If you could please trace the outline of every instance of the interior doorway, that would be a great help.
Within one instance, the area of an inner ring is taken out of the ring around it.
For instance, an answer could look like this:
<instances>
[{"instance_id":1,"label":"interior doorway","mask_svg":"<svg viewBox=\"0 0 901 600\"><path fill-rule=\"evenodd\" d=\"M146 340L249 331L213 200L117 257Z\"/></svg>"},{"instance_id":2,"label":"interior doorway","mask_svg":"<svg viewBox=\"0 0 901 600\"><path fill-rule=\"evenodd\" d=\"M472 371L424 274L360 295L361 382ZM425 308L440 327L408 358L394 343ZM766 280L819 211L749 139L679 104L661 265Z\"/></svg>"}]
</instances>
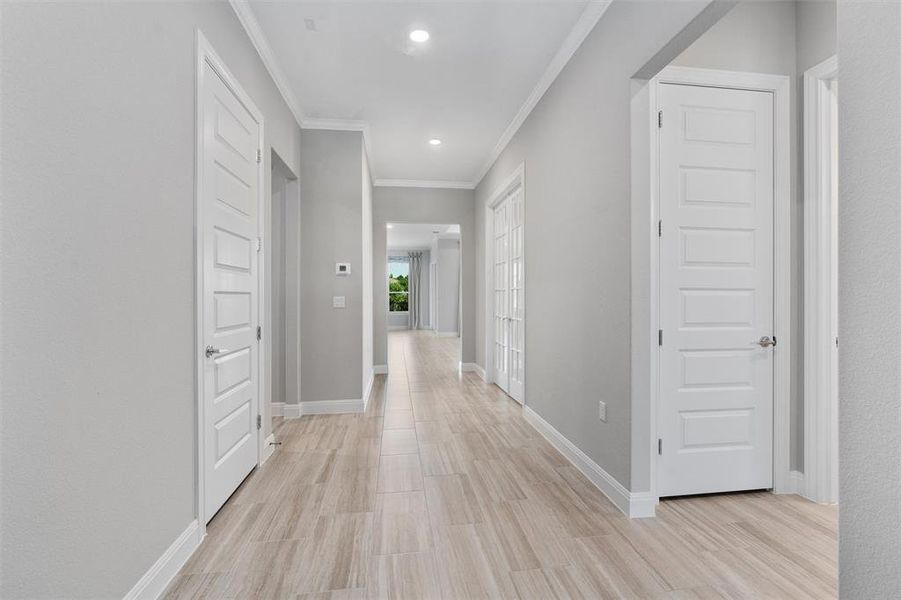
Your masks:
<instances>
[{"instance_id":1,"label":"interior doorway","mask_svg":"<svg viewBox=\"0 0 901 600\"><path fill-rule=\"evenodd\" d=\"M838 314L838 59L834 56L808 70L804 76L804 208L805 234L804 260L805 334L804 373L804 472L805 496L814 501L826 503L838 503L838 357L839 353Z\"/></svg>"},{"instance_id":2,"label":"interior doorway","mask_svg":"<svg viewBox=\"0 0 901 600\"><path fill-rule=\"evenodd\" d=\"M386 263L387 285L386 320L388 332L421 330L438 337L461 338L462 322L460 318L462 261L461 224L416 223L393 221L386 223ZM462 345L458 345L458 364L462 359Z\"/></svg>"},{"instance_id":3,"label":"interior doorway","mask_svg":"<svg viewBox=\"0 0 901 600\"><path fill-rule=\"evenodd\" d=\"M299 179L273 149L271 156L271 192L267 206L267 224L262 251L265 262L265 295L267 308L260 336L265 353L264 370L266 395L261 407L262 423L261 455L264 461L273 452L275 441L273 418L284 416L286 412L297 414L289 408L299 405L300 397L300 213Z\"/></svg>"}]
</instances>

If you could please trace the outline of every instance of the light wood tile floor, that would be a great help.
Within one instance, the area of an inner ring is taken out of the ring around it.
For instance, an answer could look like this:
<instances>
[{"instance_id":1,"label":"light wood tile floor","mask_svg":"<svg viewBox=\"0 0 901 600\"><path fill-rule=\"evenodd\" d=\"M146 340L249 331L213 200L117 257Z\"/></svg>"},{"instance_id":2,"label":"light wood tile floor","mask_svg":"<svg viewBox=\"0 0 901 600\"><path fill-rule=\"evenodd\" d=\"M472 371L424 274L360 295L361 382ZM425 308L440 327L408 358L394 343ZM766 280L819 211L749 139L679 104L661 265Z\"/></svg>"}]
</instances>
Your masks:
<instances>
[{"instance_id":1,"label":"light wood tile floor","mask_svg":"<svg viewBox=\"0 0 901 600\"><path fill-rule=\"evenodd\" d=\"M166 598L288 598L297 599L628 598L685 599L732 598L831 598L836 596L836 508L815 505L799 497L757 493L688 498L661 502L656 519L629 520L523 420L519 405L471 373L457 374L459 340L414 331L389 334L389 377L378 377L366 414L315 416L277 422L276 437L283 444L266 464L252 473L209 525L207 538L170 586Z\"/></svg>"}]
</instances>

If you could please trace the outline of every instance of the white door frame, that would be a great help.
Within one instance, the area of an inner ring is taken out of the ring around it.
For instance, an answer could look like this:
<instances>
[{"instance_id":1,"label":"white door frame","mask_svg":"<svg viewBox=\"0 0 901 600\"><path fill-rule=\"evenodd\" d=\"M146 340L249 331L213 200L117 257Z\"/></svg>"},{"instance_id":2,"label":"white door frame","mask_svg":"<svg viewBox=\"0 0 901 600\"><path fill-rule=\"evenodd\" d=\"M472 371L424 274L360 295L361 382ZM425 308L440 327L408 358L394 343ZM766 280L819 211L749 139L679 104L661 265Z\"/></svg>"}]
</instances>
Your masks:
<instances>
[{"instance_id":1,"label":"white door frame","mask_svg":"<svg viewBox=\"0 0 901 600\"><path fill-rule=\"evenodd\" d=\"M658 499L657 452L659 401L659 348L657 339L659 326L659 242L658 231L659 207L658 86L663 83L769 92L773 94L774 109L774 334L778 343L774 351L774 378L773 471L774 493L795 493L790 470L791 396L791 208L790 80L788 76L684 67L666 67L648 83L649 111L646 116L650 125L649 177L650 219L645 235L650 242L650 273L632 273L637 277L648 277L651 326L645 330L653 337L646 342L650 345L649 367L650 493L654 499ZM633 332L648 327L636 321L649 317L647 312L633 310ZM633 305L640 306L639 299L633 297Z\"/></svg>"},{"instance_id":2,"label":"white door frame","mask_svg":"<svg viewBox=\"0 0 901 600\"><path fill-rule=\"evenodd\" d=\"M832 236L836 222L832 204L835 174L832 163L832 147L837 135L832 122L833 93L829 85L838 79L838 59L834 56L804 72L804 226L805 236L804 259L804 294L805 300L804 323L804 474L805 496L816 502L833 503L838 502L838 459L837 455L838 433L838 408L833 359L836 341L832 322L838 308L832 302L837 266L834 260L834 248L838 241Z\"/></svg>"},{"instance_id":3,"label":"white door frame","mask_svg":"<svg viewBox=\"0 0 901 600\"><path fill-rule=\"evenodd\" d=\"M523 218L523 337L523 351L525 352L527 332L525 313L525 289L527 285L527 270L525 257L526 235L525 221L526 205L525 180L525 166L524 161L496 188L487 201L485 209L485 260L484 264L485 280L485 328L485 382L494 384L494 346L495 342L493 322L494 317L493 306L494 274L494 210L512 189L520 187L522 196ZM526 403L525 369L524 367L523 407ZM523 360L528 361L528 353Z\"/></svg>"},{"instance_id":4,"label":"white door frame","mask_svg":"<svg viewBox=\"0 0 901 600\"><path fill-rule=\"evenodd\" d=\"M194 263L195 301L195 384L196 430L197 434L195 450L195 512L201 536L205 535L207 519L205 512L205 445L204 360L202 356L204 335L203 297L204 290L203 269L203 187L202 169L204 153L203 136L204 110L204 80L203 75L205 63L215 70L225 84L237 97L259 123L259 148L262 153L264 137L264 123L262 114L240 85L199 29L196 38L195 110L195 195L194 199L195 219L194 227L195 249ZM264 170L265 156L264 152L257 169L258 183L258 234L262 240L265 210ZM259 294L258 323L263 323L265 314L265 281L260 266L265 258L261 251L258 261ZM258 413L262 403L269 400L263 383L264 353L258 349ZM261 464L263 439L258 428L257 433L258 465Z\"/></svg>"}]
</instances>

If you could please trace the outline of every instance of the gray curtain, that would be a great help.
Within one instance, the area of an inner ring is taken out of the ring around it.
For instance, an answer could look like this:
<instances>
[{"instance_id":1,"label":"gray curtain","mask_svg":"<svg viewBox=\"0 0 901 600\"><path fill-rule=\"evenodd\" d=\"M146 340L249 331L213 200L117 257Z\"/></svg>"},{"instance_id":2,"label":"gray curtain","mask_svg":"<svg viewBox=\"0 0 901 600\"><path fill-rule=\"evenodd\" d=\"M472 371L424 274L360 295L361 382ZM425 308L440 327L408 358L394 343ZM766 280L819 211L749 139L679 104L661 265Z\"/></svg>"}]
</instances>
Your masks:
<instances>
[{"instance_id":1,"label":"gray curtain","mask_svg":"<svg viewBox=\"0 0 901 600\"><path fill-rule=\"evenodd\" d=\"M422 252L412 252L408 253L409 261L408 302L409 328L414 330L419 328L421 324L421 316L420 299L421 295L420 288Z\"/></svg>"}]
</instances>

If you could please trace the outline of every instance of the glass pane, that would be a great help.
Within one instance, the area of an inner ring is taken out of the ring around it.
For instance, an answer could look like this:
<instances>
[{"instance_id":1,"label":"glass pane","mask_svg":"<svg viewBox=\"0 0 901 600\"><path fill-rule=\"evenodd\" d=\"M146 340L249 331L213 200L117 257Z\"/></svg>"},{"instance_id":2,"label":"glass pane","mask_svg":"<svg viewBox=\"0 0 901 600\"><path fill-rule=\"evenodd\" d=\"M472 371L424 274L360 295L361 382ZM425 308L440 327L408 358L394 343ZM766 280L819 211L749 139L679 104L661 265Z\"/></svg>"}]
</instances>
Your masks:
<instances>
[{"instance_id":1,"label":"glass pane","mask_svg":"<svg viewBox=\"0 0 901 600\"><path fill-rule=\"evenodd\" d=\"M404 312L408 310L408 297L406 292L402 293L398 292L389 293L389 310L392 312Z\"/></svg>"},{"instance_id":2,"label":"glass pane","mask_svg":"<svg viewBox=\"0 0 901 600\"><path fill-rule=\"evenodd\" d=\"M389 292L408 292L409 262L403 262L389 261L388 266Z\"/></svg>"}]
</instances>

